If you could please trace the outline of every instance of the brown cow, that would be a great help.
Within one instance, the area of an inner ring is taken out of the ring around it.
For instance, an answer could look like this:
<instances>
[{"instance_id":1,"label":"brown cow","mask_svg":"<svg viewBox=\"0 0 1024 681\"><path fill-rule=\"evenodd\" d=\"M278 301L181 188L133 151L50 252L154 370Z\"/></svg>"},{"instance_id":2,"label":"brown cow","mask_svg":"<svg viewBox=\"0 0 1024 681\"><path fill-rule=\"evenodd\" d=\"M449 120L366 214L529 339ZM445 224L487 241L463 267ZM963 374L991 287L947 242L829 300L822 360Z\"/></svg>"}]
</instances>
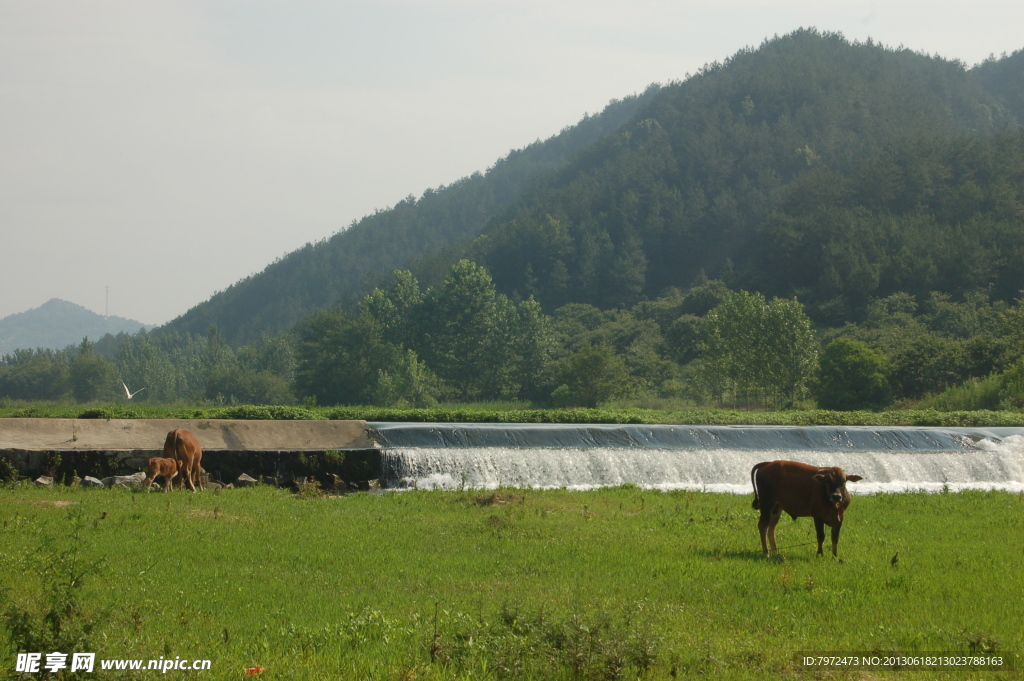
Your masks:
<instances>
[{"instance_id":1,"label":"brown cow","mask_svg":"<svg viewBox=\"0 0 1024 681\"><path fill-rule=\"evenodd\" d=\"M169 432L166 438L164 446L164 458L174 458L178 464L178 469L183 481L192 491L196 491L196 483L202 491L201 466L202 450L198 441L192 433L183 429L176 429Z\"/></svg>"},{"instance_id":2,"label":"brown cow","mask_svg":"<svg viewBox=\"0 0 1024 681\"><path fill-rule=\"evenodd\" d=\"M837 557L837 547L844 513L851 501L845 482L855 482L861 480L861 476L847 474L839 467L819 467L792 461L774 461L757 463L751 471L751 479L754 490L753 509L760 509L760 518L758 523L763 551L770 556L768 540L772 551L778 552L775 537L775 528L783 511L794 518L811 516L814 520L819 554L823 554L822 546L825 536L824 525L831 526L832 555Z\"/></svg>"},{"instance_id":3,"label":"brown cow","mask_svg":"<svg viewBox=\"0 0 1024 681\"><path fill-rule=\"evenodd\" d=\"M147 460L147 475L145 481L145 487L148 492L156 477L161 476L164 478L164 491L166 492L170 490L172 486L172 479L176 477L178 473L178 465L176 460L172 458L164 458L154 457Z\"/></svg>"}]
</instances>

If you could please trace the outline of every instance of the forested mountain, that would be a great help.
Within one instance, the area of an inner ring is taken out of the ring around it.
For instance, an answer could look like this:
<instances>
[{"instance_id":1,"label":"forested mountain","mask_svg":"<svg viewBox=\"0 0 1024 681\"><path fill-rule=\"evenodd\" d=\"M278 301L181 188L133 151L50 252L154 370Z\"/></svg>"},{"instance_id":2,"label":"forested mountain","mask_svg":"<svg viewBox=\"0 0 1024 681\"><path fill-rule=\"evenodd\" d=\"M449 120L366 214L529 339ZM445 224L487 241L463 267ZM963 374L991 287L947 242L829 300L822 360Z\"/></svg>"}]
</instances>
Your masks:
<instances>
[{"instance_id":1,"label":"forested mountain","mask_svg":"<svg viewBox=\"0 0 1024 681\"><path fill-rule=\"evenodd\" d=\"M689 287L702 272L735 287L785 296L799 295L819 322L840 323L863 313L867 300L905 289L922 294L934 289L960 296L969 289L993 285L999 297L1011 297L1022 287L1024 156L1017 118L998 95L1015 91L1004 83L1015 71L991 61L975 75L956 62L872 44L851 44L839 36L802 30L708 66L691 79L662 89L627 125L584 150L566 167L529 193L459 254L489 268L500 291L535 296L549 312L571 301L609 309L657 296L670 287Z\"/></svg>"},{"instance_id":2,"label":"forested mountain","mask_svg":"<svg viewBox=\"0 0 1024 681\"><path fill-rule=\"evenodd\" d=\"M612 309L656 297L670 287L688 287L702 273L735 287L802 298L817 323L838 324L862 316L868 300L907 290L922 296L933 289L960 296L972 288L992 286L997 298L1010 299L1024 284L1017 267L1024 244L1019 232L1022 163L1019 121L1024 120L1024 50L967 70L962 63L874 44L851 43L839 35L800 30L710 65L685 80L623 100L546 141L509 154L484 175L476 174L371 215L324 241L307 245L212 297L164 328L202 334L214 323L233 345L290 329L310 313L347 299L351 304L395 269L409 267L424 284L439 286L452 264L465 257L488 268L499 291L522 299L534 295L548 313L571 301ZM970 272L961 271L963 257L973 262Z\"/></svg>"},{"instance_id":3,"label":"forested mountain","mask_svg":"<svg viewBox=\"0 0 1024 681\"><path fill-rule=\"evenodd\" d=\"M106 334L134 333L148 326L137 321L115 316L106 317L97 314L79 305L55 298L34 309L0 318L0 355L9 354L20 348L46 348L56 350L80 343L84 337L98 338Z\"/></svg>"},{"instance_id":4,"label":"forested mountain","mask_svg":"<svg viewBox=\"0 0 1024 681\"><path fill-rule=\"evenodd\" d=\"M476 173L441 188L426 190L420 199L410 196L388 209L371 214L321 242L307 245L272 263L262 272L234 284L165 326L166 331L204 333L215 323L227 341L234 344L250 342L265 334L287 331L313 311L331 306L342 299L357 300L367 278L383 281L394 269L405 267L415 257L475 238L498 211L516 201L534 182L537 176L564 166L576 152L613 131L632 118L638 108L655 96L659 88L653 85L644 93L613 101L598 115L590 116L549 139L509 153L484 174Z\"/></svg>"}]
</instances>

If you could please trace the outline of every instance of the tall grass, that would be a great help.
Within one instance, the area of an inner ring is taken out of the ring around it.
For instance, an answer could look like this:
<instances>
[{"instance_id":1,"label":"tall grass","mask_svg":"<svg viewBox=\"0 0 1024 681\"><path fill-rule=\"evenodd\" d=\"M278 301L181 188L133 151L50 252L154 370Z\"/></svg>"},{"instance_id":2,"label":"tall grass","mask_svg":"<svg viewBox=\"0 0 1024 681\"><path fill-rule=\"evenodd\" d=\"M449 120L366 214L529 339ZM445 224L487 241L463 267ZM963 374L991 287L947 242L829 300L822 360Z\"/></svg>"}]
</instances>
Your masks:
<instances>
[{"instance_id":1,"label":"tall grass","mask_svg":"<svg viewBox=\"0 0 1024 681\"><path fill-rule=\"evenodd\" d=\"M750 497L686 492L659 493L628 486L584 493L561 491L427 492L303 499L275 489L257 488L203 494L20 488L0 492L0 578L7 612L44 613L53 575L44 571L45 555L76 555L80 565L96 565L74 593L84 618L97 614L89 642L101 658L209 658L214 667L201 678L244 678L246 667L261 666L267 679L669 679L713 675L723 678L816 677L793 662L795 651L1024 651L1023 593L1024 497L1007 493L905 494L854 498L840 544L841 561L814 556L813 527L808 519L779 526L783 560L762 558ZM11 670L18 637L5 647L0 630L0 650L8 650L1 668ZM870 678L906 678L881 671ZM974 678L957 670L947 678ZM858 678L839 671L828 678Z\"/></svg>"},{"instance_id":2,"label":"tall grass","mask_svg":"<svg viewBox=\"0 0 1024 681\"><path fill-rule=\"evenodd\" d=\"M917 408L930 409L941 411L998 410L1003 402L1003 381L999 375L993 374L987 377L971 379L959 385L948 388L944 392L927 397L917 402Z\"/></svg>"}]
</instances>

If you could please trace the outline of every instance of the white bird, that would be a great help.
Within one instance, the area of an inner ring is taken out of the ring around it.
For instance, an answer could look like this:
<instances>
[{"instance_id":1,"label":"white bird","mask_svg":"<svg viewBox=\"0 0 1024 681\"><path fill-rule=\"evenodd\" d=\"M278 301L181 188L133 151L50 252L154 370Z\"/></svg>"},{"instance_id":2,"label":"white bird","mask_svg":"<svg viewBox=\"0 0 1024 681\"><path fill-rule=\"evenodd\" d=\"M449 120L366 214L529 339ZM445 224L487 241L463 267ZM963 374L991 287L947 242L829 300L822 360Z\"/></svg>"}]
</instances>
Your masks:
<instances>
[{"instance_id":1,"label":"white bird","mask_svg":"<svg viewBox=\"0 0 1024 681\"><path fill-rule=\"evenodd\" d=\"M134 392L130 392L126 385L122 379L122 384L126 398L126 399L131 400L134 396L146 388L144 387Z\"/></svg>"}]
</instances>

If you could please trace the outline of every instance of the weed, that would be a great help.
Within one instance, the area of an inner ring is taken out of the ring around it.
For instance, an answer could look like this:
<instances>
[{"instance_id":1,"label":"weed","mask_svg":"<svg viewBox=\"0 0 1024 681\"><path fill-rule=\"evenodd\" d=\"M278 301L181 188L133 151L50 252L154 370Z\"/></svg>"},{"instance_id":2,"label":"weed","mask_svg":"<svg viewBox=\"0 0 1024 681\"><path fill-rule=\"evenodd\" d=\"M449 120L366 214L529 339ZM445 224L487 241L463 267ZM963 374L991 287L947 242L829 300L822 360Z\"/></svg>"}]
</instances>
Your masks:
<instances>
[{"instance_id":1,"label":"weed","mask_svg":"<svg viewBox=\"0 0 1024 681\"><path fill-rule=\"evenodd\" d=\"M984 632L960 631L962 641L967 647L971 655L977 655L981 654L985 655L997 653L1000 649L1001 643L999 639L988 632Z\"/></svg>"},{"instance_id":2,"label":"weed","mask_svg":"<svg viewBox=\"0 0 1024 681\"><path fill-rule=\"evenodd\" d=\"M18 478L19 473L13 462L12 455L8 453L4 452L0 454L0 482L5 483L12 482Z\"/></svg>"},{"instance_id":3,"label":"weed","mask_svg":"<svg viewBox=\"0 0 1024 681\"><path fill-rule=\"evenodd\" d=\"M302 483L297 483L295 487L295 493L297 498L304 499L312 499L324 497L326 493L322 488L319 482L312 478Z\"/></svg>"},{"instance_id":4,"label":"weed","mask_svg":"<svg viewBox=\"0 0 1024 681\"><path fill-rule=\"evenodd\" d=\"M6 594L1 594L5 600L4 609L11 644L16 652L45 653L57 651L88 651L93 649L93 633L107 619L108 613L84 607L80 599L81 590L87 577L98 574L103 561L88 561L83 559L83 512L78 508L68 513L71 526L68 547L61 549L55 548L52 542L46 542L39 552L29 557L36 562L43 588L42 596L34 603L20 604L9 601ZM40 678L48 678L52 673L43 668Z\"/></svg>"}]
</instances>

